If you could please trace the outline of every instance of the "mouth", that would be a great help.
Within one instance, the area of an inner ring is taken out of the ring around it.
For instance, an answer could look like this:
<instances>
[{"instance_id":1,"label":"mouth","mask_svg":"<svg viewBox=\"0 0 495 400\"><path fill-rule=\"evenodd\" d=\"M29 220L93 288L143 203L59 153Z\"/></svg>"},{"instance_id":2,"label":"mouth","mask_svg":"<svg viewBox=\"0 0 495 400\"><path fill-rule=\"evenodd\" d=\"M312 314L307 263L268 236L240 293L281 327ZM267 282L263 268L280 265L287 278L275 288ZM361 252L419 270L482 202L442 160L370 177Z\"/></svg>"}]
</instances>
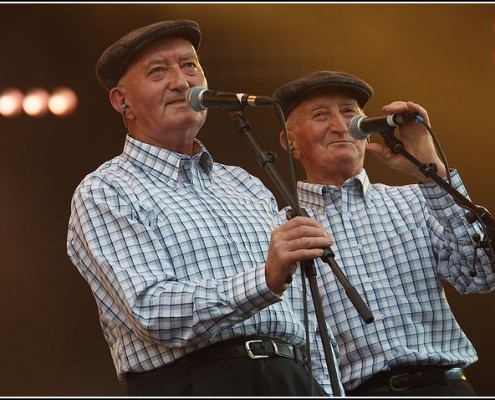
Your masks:
<instances>
[{"instance_id":1,"label":"mouth","mask_svg":"<svg viewBox=\"0 0 495 400\"><path fill-rule=\"evenodd\" d=\"M349 140L338 140L340 141L335 141L330 143L330 145L341 144L352 144L353 142Z\"/></svg>"},{"instance_id":2,"label":"mouth","mask_svg":"<svg viewBox=\"0 0 495 400\"><path fill-rule=\"evenodd\" d=\"M185 99L178 99L176 100L170 101L166 103L167 107L169 105L179 105L184 104L186 103Z\"/></svg>"}]
</instances>

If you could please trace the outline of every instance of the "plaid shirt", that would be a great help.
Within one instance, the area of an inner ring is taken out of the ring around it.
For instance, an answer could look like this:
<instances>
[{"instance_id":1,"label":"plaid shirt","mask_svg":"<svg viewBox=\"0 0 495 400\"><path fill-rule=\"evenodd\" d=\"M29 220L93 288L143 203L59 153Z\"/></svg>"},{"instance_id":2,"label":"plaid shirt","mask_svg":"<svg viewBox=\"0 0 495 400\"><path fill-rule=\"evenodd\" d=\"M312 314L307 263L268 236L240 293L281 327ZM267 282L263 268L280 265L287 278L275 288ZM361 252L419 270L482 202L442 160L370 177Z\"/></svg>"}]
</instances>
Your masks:
<instances>
[{"instance_id":1,"label":"plaid shirt","mask_svg":"<svg viewBox=\"0 0 495 400\"><path fill-rule=\"evenodd\" d=\"M376 373L401 365L435 365L466 366L477 360L476 352L454 318L442 288L441 279L447 281L461 293L479 293L491 291L495 286L495 275L491 270L489 258L483 250L478 250L477 276L473 278L469 276L474 254L472 236L477 232L483 237L479 224L469 225L464 218L465 211L454 202L451 196L434 183L393 187L382 184L371 184L364 168L358 175L345 181L340 190L336 187L298 182L299 203L332 234L335 243L332 247L338 265L373 313L374 321L368 325L362 320L328 265L318 259L317 266L319 286L325 315L339 345L342 379L345 389L351 390ZM467 198L467 193L457 172L452 172L452 185ZM285 219L285 209L280 214Z\"/></svg>"},{"instance_id":2,"label":"plaid shirt","mask_svg":"<svg viewBox=\"0 0 495 400\"><path fill-rule=\"evenodd\" d=\"M275 198L261 182L241 168L214 163L210 155L198 140L199 151L193 158L137 141L128 136L122 154L105 163L82 181L74 193L67 242L68 253L72 261L89 284L97 303L102 330L109 345L118 377L122 380L126 372L142 372L168 364L188 353L219 341L247 335L266 335L284 339L298 346L304 346L306 339L303 317L303 300L300 282L296 282L280 297L271 292L265 281L264 265L272 229L281 223ZM314 376L327 392L332 393L327 370L323 365L321 340L315 336L316 322L310 319L310 328Z\"/></svg>"}]
</instances>

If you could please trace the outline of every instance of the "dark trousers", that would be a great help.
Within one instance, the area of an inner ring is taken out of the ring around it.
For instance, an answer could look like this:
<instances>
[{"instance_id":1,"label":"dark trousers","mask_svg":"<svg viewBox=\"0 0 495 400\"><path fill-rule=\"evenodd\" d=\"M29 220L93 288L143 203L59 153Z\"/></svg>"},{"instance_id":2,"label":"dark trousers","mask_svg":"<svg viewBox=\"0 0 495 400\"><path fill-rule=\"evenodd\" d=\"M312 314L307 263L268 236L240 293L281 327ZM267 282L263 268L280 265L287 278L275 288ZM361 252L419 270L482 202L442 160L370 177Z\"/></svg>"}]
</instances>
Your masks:
<instances>
[{"instance_id":1,"label":"dark trousers","mask_svg":"<svg viewBox=\"0 0 495 400\"><path fill-rule=\"evenodd\" d=\"M446 368L432 368L424 367L419 369L395 370L378 374L363 383L353 390L345 392L347 397L360 397L364 396L381 397L398 397L402 396L409 397L436 397L447 396L449 397L478 396L464 375L461 369L457 368L450 369Z\"/></svg>"},{"instance_id":2,"label":"dark trousers","mask_svg":"<svg viewBox=\"0 0 495 400\"><path fill-rule=\"evenodd\" d=\"M281 357L274 357L258 359L251 359L246 357L205 360L192 360L186 356L174 364L141 374L135 374L126 382L127 396L273 396L329 396L314 380L309 384L307 369L293 360ZM313 386L314 393L310 393Z\"/></svg>"}]
</instances>

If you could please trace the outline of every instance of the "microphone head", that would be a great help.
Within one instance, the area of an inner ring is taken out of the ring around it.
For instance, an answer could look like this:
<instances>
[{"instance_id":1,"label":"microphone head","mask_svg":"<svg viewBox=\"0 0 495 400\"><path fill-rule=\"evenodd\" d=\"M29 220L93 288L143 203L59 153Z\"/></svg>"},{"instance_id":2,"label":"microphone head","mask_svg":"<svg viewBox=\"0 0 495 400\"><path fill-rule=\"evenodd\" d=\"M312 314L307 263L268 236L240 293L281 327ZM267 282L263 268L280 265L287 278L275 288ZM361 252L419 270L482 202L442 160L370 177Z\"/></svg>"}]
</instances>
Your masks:
<instances>
[{"instance_id":1,"label":"microphone head","mask_svg":"<svg viewBox=\"0 0 495 400\"><path fill-rule=\"evenodd\" d=\"M370 135L363 131L360 127L360 121L366 117L367 116L359 114L354 116L351 120L349 125L350 133L352 137L358 140L363 140L367 139Z\"/></svg>"},{"instance_id":2,"label":"microphone head","mask_svg":"<svg viewBox=\"0 0 495 400\"><path fill-rule=\"evenodd\" d=\"M206 110L207 108L202 105L201 101L202 93L208 89L202 86L195 86L191 88L187 90L185 99L188 104L193 110L198 112Z\"/></svg>"}]
</instances>

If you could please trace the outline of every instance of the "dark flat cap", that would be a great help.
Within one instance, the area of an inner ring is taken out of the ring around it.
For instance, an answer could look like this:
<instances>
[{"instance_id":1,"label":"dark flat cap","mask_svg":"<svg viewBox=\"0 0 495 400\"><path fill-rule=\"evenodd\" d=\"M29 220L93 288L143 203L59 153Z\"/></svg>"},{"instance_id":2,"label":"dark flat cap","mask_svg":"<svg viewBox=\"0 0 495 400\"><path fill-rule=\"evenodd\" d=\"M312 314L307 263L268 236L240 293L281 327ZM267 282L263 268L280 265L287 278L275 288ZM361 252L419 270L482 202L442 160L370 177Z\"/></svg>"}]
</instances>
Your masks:
<instances>
[{"instance_id":1,"label":"dark flat cap","mask_svg":"<svg viewBox=\"0 0 495 400\"><path fill-rule=\"evenodd\" d=\"M278 102L283 112L286 119L299 103L301 103L307 95L317 90L327 88L346 89L353 95L362 109L373 95L373 90L371 86L359 78L349 73L337 71L317 71L293 81L287 83L279 87L271 97Z\"/></svg>"},{"instance_id":2,"label":"dark flat cap","mask_svg":"<svg viewBox=\"0 0 495 400\"><path fill-rule=\"evenodd\" d=\"M178 20L162 21L133 30L108 47L102 54L98 60L96 66L96 74L99 81L107 91L113 88L117 83L137 54L141 50L152 42L163 37L174 36L178 36L190 41L193 46L197 50L200 44L201 38L201 33L199 25L195 21L180 19Z\"/></svg>"}]
</instances>

